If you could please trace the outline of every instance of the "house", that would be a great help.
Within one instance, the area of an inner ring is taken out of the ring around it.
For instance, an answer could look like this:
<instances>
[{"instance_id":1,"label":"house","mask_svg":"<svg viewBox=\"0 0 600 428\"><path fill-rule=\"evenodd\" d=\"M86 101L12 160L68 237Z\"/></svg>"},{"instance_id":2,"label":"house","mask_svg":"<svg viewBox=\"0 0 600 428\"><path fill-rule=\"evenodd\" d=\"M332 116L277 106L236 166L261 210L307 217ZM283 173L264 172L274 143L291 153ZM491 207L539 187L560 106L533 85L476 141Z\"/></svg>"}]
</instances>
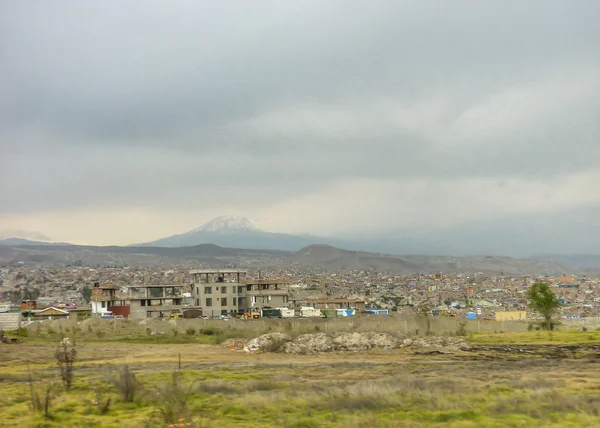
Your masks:
<instances>
[{"instance_id":1,"label":"house","mask_svg":"<svg viewBox=\"0 0 600 428\"><path fill-rule=\"evenodd\" d=\"M189 271L194 280L192 292L192 299L197 307L201 307L203 316L214 316L244 314L251 309L276 308L289 306L289 299L288 282L277 280L248 279L246 270L228 269L215 270L205 269Z\"/></svg>"},{"instance_id":2,"label":"house","mask_svg":"<svg viewBox=\"0 0 600 428\"><path fill-rule=\"evenodd\" d=\"M66 310L53 307L48 307L48 308L32 310L33 315L36 320L46 319L50 320L55 319L68 318L70 313Z\"/></svg>"},{"instance_id":3,"label":"house","mask_svg":"<svg viewBox=\"0 0 600 428\"><path fill-rule=\"evenodd\" d=\"M134 319L155 318L167 317L173 314L183 315L184 303L186 299L186 294L185 289L189 289L189 285L173 284L171 285L141 285L129 288L129 295L126 300L130 304L122 308L113 308L113 313Z\"/></svg>"},{"instance_id":4,"label":"house","mask_svg":"<svg viewBox=\"0 0 600 428\"><path fill-rule=\"evenodd\" d=\"M247 291L246 294L249 308L257 308L261 309L267 307L276 308L287 307L289 304L289 293L287 288L290 284L288 282L273 280L249 280L246 287Z\"/></svg>"},{"instance_id":5,"label":"house","mask_svg":"<svg viewBox=\"0 0 600 428\"><path fill-rule=\"evenodd\" d=\"M203 316L211 316L232 315L245 313L248 308L248 304L246 295L247 291L246 277L248 273L244 270L228 269L215 270L205 269L197 269L189 271L194 280L194 284L192 292L192 297L195 301L196 306L201 307Z\"/></svg>"},{"instance_id":6,"label":"house","mask_svg":"<svg viewBox=\"0 0 600 428\"><path fill-rule=\"evenodd\" d=\"M110 307L123 306L126 304L121 300L117 299L116 292L119 288L119 287L109 283L102 285L99 283L94 283L94 287L92 288L91 307L92 315L98 317L102 316L104 314L112 312Z\"/></svg>"}]
</instances>

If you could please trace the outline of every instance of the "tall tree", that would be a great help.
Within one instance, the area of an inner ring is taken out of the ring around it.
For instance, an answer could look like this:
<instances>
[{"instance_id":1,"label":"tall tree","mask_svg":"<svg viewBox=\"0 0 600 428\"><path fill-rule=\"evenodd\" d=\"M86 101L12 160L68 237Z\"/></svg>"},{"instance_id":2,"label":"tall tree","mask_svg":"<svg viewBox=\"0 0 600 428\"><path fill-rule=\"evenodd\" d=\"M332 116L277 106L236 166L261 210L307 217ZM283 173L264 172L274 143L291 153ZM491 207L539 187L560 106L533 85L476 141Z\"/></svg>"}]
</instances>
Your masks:
<instances>
[{"instance_id":1,"label":"tall tree","mask_svg":"<svg viewBox=\"0 0 600 428\"><path fill-rule=\"evenodd\" d=\"M91 299L92 291L92 289L87 285L86 285L81 289L81 293L86 303L89 303Z\"/></svg>"},{"instance_id":2,"label":"tall tree","mask_svg":"<svg viewBox=\"0 0 600 428\"><path fill-rule=\"evenodd\" d=\"M543 316L544 320L542 324L543 328L547 330L553 330L554 324L552 318L559 306L559 299L553 292L547 283L539 282L533 284L527 292L527 296L529 300L529 306Z\"/></svg>"}]
</instances>

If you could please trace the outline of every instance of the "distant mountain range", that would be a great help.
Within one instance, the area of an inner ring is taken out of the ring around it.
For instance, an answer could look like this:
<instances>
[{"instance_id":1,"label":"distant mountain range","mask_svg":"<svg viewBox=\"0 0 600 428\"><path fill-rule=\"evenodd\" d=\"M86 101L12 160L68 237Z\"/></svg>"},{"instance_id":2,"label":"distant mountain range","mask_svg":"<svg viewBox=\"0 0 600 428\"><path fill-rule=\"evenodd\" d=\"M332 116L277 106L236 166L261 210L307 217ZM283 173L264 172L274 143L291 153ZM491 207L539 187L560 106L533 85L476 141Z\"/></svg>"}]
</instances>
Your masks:
<instances>
[{"instance_id":1,"label":"distant mountain range","mask_svg":"<svg viewBox=\"0 0 600 428\"><path fill-rule=\"evenodd\" d=\"M245 249L256 249L290 251L296 251L304 247L314 244L323 244L338 245L343 244L341 240L332 239L313 236L307 236L268 232L257 229L246 217L232 217L220 216L201 226L185 233L174 235L149 242L132 245L138 247L177 247L192 246L209 243L226 247Z\"/></svg>"},{"instance_id":2,"label":"distant mountain range","mask_svg":"<svg viewBox=\"0 0 600 428\"><path fill-rule=\"evenodd\" d=\"M124 266L128 265L147 266L171 266L175 264L182 264L191 267L236 267L250 269L259 269L263 268L281 270L291 267L317 268L341 271L346 270L367 270L381 272L392 272L401 274L443 272L448 273L475 273L480 272L493 275L562 275L579 271L553 262L539 261L487 256L471 257L425 256L400 256L345 250L326 245L311 245L295 252L268 250L226 248L211 244L205 244L188 247L103 247L68 245L30 245L0 246L0 266L24 265Z\"/></svg>"},{"instance_id":3,"label":"distant mountain range","mask_svg":"<svg viewBox=\"0 0 600 428\"><path fill-rule=\"evenodd\" d=\"M229 263L250 265L249 260L272 265L274 261L309 266L328 267L334 269L373 269L379 271L414 272L420 271L517 273L600 272L600 255L544 255L522 258L491 256L465 256L459 257L430 255L441 243L433 239L421 242L393 237L381 238L343 239L265 232L256 227L245 217L218 217L199 227L182 234L174 235L153 241L124 247L112 246L81 246L64 243L51 243L19 238L0 239L0 260L40 261L49 262L53 259L58 263L80 260L84 263L113 263L116 259L129 264L148 263L173 263L181 260L202 261L218 266L224 259ZM392 254L416 254L427 242L431 243L429 255L390 255ZM353 249L362 251L345 250L341 248ZM459 242L460 236L453 240Z\"/></svg>"}]
</instances>

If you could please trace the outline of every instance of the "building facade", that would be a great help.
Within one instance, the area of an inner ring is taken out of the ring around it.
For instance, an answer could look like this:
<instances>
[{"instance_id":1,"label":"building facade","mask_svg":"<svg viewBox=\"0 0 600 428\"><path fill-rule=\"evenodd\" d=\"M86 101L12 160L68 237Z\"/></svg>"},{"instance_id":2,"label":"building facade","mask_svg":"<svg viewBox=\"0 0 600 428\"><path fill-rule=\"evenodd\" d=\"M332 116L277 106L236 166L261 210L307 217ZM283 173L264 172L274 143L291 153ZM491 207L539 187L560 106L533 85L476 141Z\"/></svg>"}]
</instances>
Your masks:
<instances>
[{"instance_id":1,"label":"building facade","mask_svg":"<svg viewBox=\"0 0 600 428\"><path fill-rule=\"evenodd\" d=\"M247 272L243 270L230 269L214 270L201 270L191 270L189 274L193 277L194 285L192 295L195 305L201 307L203 316L209 316L232 315L244 313L247 308L247 303L246 292L247 288L246 281Z\"/></svg>"},{"instance_id":2,"label":"building facade","mask_svg":"<svg viewBox=\"0 0 600 428\"><path fill-rule=\"evenodd\" d=\"M100 283L95 283L92 290L91 301L91 310L93 316L102 316L103 314L111 312L111 307L124 305L123 301L117 299L116 292L119 288L112 284L106 284L100 285Z\"/></svg>"},{"instance_id":3,"label":"building facade","mask_svg":"<svg viewBox=\"0 0 600 428\"><path fill-rule=\"evenodd\" d=\"M177 284L175 285L142 285L129 288L129 295L127 299L129 302L129 314L132 319L155 318L169 317L172 314L182 315L186 299L185 293L189 286Z\"/></svg>"},{"instance_id":4,"label":"building facade","mask_svg":"<svg viewBox=\"0 0 600 428\"><path fill-rule=\"evenodd\" d=\"M249 280L246 287L247 291L246 293L249 309L277 308L288 307L289 303L289 294L288 289L289 283L281 281L269 280Z\"/></svg>"},{"instance_id":5,"label":"building facade","mask_svg":"<svg viewBox=\"0 0 600 428\"><path fill-rule=\"evenodd\" d=\"M252 309L275 308L289 307L289 294L286 282L273 280L248 280L246 270L224 269L222 270L195 270L189 271L195 281L192 296L196 306L201 307L203 316L214 316L243 314Z\"/></svg>"}]
</instances>

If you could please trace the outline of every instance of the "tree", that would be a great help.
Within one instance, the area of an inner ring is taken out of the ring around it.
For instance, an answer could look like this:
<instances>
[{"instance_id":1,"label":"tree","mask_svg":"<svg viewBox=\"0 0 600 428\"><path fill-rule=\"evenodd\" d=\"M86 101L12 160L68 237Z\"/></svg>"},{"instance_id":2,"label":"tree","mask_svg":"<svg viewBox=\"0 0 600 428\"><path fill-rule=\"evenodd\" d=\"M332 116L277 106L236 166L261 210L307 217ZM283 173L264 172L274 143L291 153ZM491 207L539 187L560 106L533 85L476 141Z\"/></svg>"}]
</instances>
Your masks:
<instances>
[{"instance_id":1,"label":"tree","mask_svg":"<svg viewBox=\"0 0 600 428\"><path fill-rule=\"evenodd\" d=\"M89 303L91 299L92 291L92 289L87 285L85 285L80 291L86 303Z\"/></svg>"},{"instance_id":2,"label":"tree","mask_svg":"<svg viewBox=\"0 0 600 428\"><path fill-rule=\"evenodd\" d=\"M543 328L547 330L553 330L554 324L552 318L559 306L559 299L553 292L548 284L539 282L541 283L534 283L527 292L527 296L529 300L529 306L543 316L544 320L542 324Z\"/></svg>"}]
</instances>

